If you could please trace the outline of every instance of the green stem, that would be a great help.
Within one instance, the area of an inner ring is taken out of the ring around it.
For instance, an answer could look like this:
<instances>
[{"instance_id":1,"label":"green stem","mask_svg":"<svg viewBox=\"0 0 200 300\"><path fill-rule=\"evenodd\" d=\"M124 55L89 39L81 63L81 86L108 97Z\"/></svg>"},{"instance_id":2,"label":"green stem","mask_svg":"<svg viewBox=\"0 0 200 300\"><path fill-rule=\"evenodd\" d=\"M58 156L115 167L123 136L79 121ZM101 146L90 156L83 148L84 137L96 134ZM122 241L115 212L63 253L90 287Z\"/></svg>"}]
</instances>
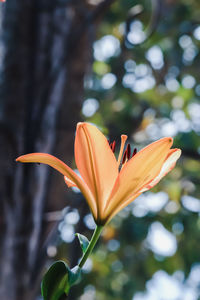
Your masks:
<instances>
[{"instance_id":1,"label":"green stem","mask_svg":"<svg viewBox=\"0 0 200 300\"><path fill-rule=\"evenodd\" d=\"M103 226L97 225L95 230L90 241L86 251L82 257L80 262L78 266L81 268L82 268L88 257L92 251L95 245L98 240L103 229Z\"/></svg>"}]
</instances>

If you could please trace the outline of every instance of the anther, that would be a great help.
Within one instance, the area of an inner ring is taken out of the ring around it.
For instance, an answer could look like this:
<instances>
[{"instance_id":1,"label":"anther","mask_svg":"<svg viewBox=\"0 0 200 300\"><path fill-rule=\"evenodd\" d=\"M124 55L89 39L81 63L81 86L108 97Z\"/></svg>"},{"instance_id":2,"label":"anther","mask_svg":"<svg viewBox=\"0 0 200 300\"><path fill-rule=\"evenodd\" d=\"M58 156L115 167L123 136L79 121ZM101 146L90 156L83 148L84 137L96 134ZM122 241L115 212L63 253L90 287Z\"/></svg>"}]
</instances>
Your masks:
<instances>
[{"instance_id":1,"label":"anther","mask_svg":"<svg viewBox=\"0 0 200 300\"><path fill-rule=\"evenodd\" d=\"M127 154L127 148L124 152L122 160L122 165L125 163Z\"/></svg>"},{"instance_id":2,"label":"anther","mask_svg":"<svg viewBox=\"0 0 200 300\"><path fill-rule=\"evenodd\" d=\"M137 153L137 148L134 148L133 152L132 157L136 155L135 154Z\"/></svg>"},{"instance_id":3,"label":"anther","mask_svg":"<svg viewBox=\"0 0 200 300\"><path fill-rule=\"evenodd\" d=\"M126 150L127 152L126 157L127 155L127 160L131 159L130 158L131 152L131 148L129 143L128 142Z\"/></svg>"},{"instance_id":4,"label":"anther","mask_svg":"<svg viewBox=\"0 0 200 300\"><path fill-rule=\"evenodd\" d=\"M114 154L116 146L116 141L114 140L111 144L110 140L107 140L111 149L113 152Z\"/></svg>"},{"instance_id":5,"label":"anther","mask_svg":"<svg viewBox=\"0 0 200 300\"><path fill-rule=\"evenodd\" d=\"M111 149L113 152L114 154L116 146L116 141L114 140L112 144Z\"/></svg>"}]
</instances>

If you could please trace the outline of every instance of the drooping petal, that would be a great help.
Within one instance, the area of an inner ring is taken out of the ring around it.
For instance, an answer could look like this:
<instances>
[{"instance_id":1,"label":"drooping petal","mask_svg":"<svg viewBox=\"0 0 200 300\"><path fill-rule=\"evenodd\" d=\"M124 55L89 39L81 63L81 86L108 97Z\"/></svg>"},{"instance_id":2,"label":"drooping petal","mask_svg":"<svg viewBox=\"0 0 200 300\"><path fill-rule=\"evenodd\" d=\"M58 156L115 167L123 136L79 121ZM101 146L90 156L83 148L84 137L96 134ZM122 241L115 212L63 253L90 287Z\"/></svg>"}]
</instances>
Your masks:
<instances>
[{"instance_id":1,"label":"drooping petal","mask_svg":"<svg viewBox=\"0 0 200 300\"><path fill-rule=\"evenodd\" d=\"M75 142L75 159L77 167L83 179L87 184L89 188L92 192L97 204L98 218L101 219L102 209L104 205L105 201L108 197L112 189L118 175L118 165L115 156L110 148L106 138L96 127L90 124L86 123L78 123L77 128Z\"/></svg>"},{"instance_id":2,"label":"drooping petal","mask_svg":"<svg viewBox=\"0 0 200 300\"><path fill-rule=\"evenodd\" d=\"M168 154L160 171L160 172L157 177L156 177L150 182L140 190L140 193L144 192L150 189L156 185L161 179L175 167L177 161L181 155L181 150L179 149L171 149Z\"/></svg>"},{"instance_id":3,"label":"drooping petal","mask_svg":"<svg viewBox=\"0 0 200 300\"><path fill-rule=\"evenodd\" d=\"M95 218L97 217L96 204L94 199L89 189L82 179L69 167L67 165L57 158L49 154L43 153L30 153L32 154L23 155L17 158L16 161L26 163L30 163L32 162L37 163L41 163L46 164L52 167L58 171L65 176L66 176L67 180L71 182L71 186L76 185L81 191L86 199L94 217Z\"/></svg>"},{"instance_id":4,"label":"drooping petal","mask_svg":"<svg viewBox=\"0 0 200 300\"><path fill-rule=\"evenodd\" d=\"M127 162L119 174L114 187L107 203L104 215L109 216L112 212L118 208L121 202L126 201L133 196L139 192L142 187L156 177L157 177L166 158L173 141L172 138L163 138L151 144L144 148L140 151Z\"/></svg>"}]
</instances>

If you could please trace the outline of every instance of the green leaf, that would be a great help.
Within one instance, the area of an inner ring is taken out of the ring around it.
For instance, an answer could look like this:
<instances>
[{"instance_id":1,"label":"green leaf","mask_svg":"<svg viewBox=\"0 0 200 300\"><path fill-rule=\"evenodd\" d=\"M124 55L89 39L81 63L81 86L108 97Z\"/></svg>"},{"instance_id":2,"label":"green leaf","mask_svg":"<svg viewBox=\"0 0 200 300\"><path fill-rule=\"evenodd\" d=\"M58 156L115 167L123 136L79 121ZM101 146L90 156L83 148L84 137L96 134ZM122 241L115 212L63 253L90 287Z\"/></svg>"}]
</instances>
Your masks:
<instances>
[{"instance_id":1,"label":"green leaf","mask_svg":"<svg viewBox=\"0 0 200 300\"><path fill-rule=\"evenodd\" d=\"M71 286L75 284L79 280L80 276L80 268L77 266L71 270L70 269L67 264L63 261L57 261L52 265L44 276L41 286L41 290L44 300L60 300L60 298L64 295L68 295Z\"/></svg>"},{"instance_id":2,"label":"green leaf","mask_svg":"<svg viewBox=\"0 0 200 300\"><path fill-rule=\"evenodd\" d=\"M78 237L80 244L83 254L85 253L89 244L89 240L85 236L78 233L76 233L77 238Z\"/></svg>"}]
</instances>

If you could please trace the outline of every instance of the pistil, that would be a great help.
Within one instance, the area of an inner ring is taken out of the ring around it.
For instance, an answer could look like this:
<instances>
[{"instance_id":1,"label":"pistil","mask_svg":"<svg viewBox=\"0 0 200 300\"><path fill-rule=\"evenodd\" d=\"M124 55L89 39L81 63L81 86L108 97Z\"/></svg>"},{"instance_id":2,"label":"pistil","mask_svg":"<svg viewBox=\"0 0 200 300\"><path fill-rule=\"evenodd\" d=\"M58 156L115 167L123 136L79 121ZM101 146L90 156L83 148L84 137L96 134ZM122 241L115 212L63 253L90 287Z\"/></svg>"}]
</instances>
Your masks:
<instances>
[{"instance_id":1,"label":"pistil","mask_svg":"<svg viewBox=\"0 0 200 300\"><path fill-rule=\"evenodd\" d=\"M121 163L122 156L124 149L127 138L128 138L127 135L121 135L121 143L120 150L118 158L118 167L120 167L120 163Z\"/></svg>"}]
</instances>

